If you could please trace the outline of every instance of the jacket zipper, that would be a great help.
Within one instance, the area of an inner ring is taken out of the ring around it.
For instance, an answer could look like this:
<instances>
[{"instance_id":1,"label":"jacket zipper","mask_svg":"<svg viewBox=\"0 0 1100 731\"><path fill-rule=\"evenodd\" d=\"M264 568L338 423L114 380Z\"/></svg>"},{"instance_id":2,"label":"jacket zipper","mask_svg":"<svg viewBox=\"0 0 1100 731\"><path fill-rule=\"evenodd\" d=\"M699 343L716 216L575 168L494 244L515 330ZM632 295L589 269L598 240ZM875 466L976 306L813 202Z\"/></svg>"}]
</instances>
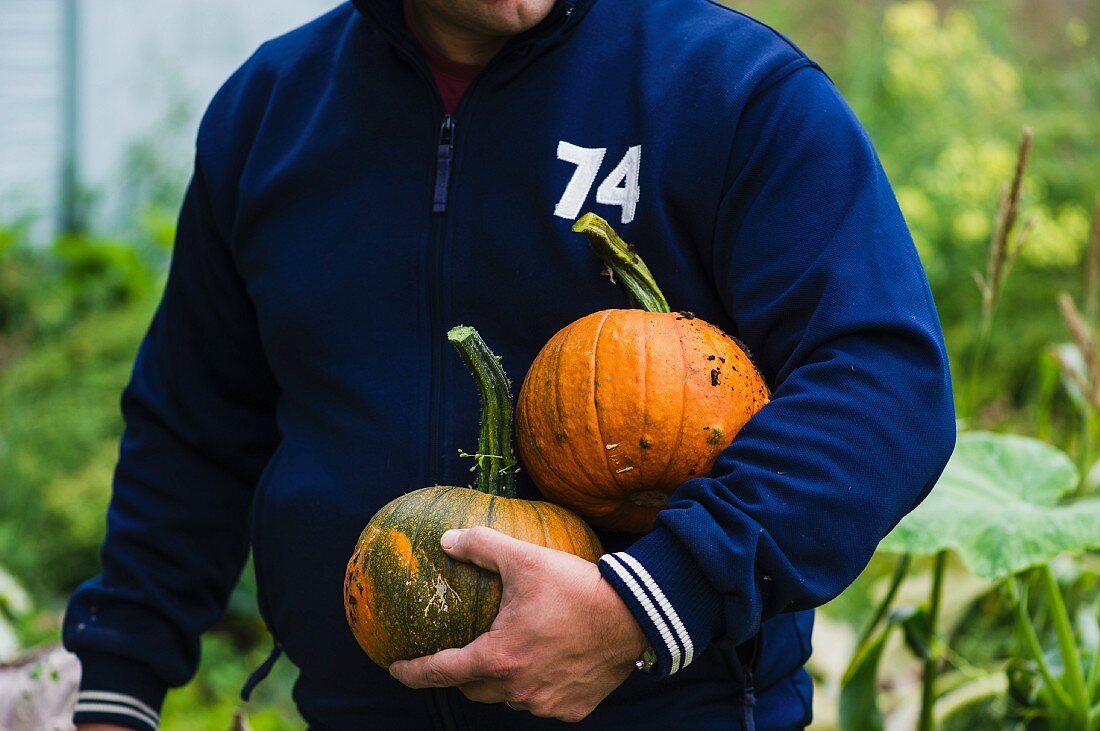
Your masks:
<instances>
[{"instance_id":1,"label":"jacket zipper","mask_svg":"<svg viewBox=\"0 0 1100 731\"><path fill-rule=\"evenodd\" d=\"M431 246L428 258L427 277L428 281L429 339L431 346L429 414L428 484L434 485L439 483L439 451L441 424L442 358L441 334L442 330L440 294L441 285L440 278L445 234L444 215L447 209L449 187L454 153L456 124L454 116L445 112L440 128L437 143L436 165L432 207Z\"/></svg>"},{"instance_id":2,"label":"jacket zipper","mask_svg":"<svg viewBox=\"0 0 1100 731\"><path fill-rule=\"evenodd\" d=\"M743 689L742 702L744 726L744 731L755 731L754 708L756 702L753 675L751 668L747 668L745 674L745 683Z\"/></svg>"},{"instance_id":3,"label":"jacket zipper","mask_svg":"<svg viewBox=\"0 0 1100 731\"><path fill-rule=\"evenodd\" d=\"M455 119L451 114L445 113L440 130L437 149L435 187L432 213L446 213L448 190L454 149Z\"/></svg>"},{"instance_id":4,"label":"jacket zipper","mask_svg":"<svg viewBox=\"0 0 1100 731\"><path fill-rule=\"evenodd\" d=\"M433 190L432 217L427 273L429 291L428 299L431 352L430 375L428 485L434 485L439 483L440 466L437 453L441 439L442 354L440 285L439 281L445 235L445 222L454 157L456 122L455 116L445 111L436 144L436 166ZM442 107L442 100L431 74L422 58L403 44L397 43L396 48L421 74L433 92L438 107ZM444 731L456 729L456 721L447 700L446 689L430 689L434 707L443 723ZM461 109L487 71L495 64L491 61L467 88L459 105ZM555 30L559 30L572 15L575 2L566 2L561 21ZM260 681L270 670L266 661L253 675L260 675ZM272 666L281 649L277 644L269 660Z\"/></svg>"},{"instance_id":5,"label":"jacket zipper","mask_svg":"<svg viewBox=\"0 0 1100 731\"><path fill-rule=\"evenodd\" d=\"M754 682L754 670L761 641L760 631L753 637L749 661L743 665L742 707L744 731L755 731L754 707L756 702Z\"/></svg>"}]
</instances>

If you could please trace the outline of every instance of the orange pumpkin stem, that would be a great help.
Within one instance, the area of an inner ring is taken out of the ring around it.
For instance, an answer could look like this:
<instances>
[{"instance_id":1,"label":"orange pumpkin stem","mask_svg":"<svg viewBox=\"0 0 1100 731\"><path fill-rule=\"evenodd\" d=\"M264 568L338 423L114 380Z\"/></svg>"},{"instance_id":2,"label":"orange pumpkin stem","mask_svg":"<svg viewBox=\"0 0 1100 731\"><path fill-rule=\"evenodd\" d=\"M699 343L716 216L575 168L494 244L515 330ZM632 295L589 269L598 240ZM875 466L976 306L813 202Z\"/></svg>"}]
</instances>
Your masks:
<instances>
[{"instance_id":1,"label":"orange pumpkin stem","mask_svg":"<svg viewBox=\"0 0 1100 731\"><path fill-rule=\"evenodd\" d=\"M457 326L448 331L447 336L473 374L479 388L481 404L481 422L478 451L475 458L476 489L487 494L514 498L516 493L515 482L517 463L511 442L512 434L513 408L510 382L503 369L500 358L491 351L473 326Z\"/></svg>"},{"instance_id":2,"label":"orange pumpkin stem","mask_svg":"<svg viewBox=\"0 0 1100 731\"><path fill-rule=\"evenodd\" d=\"M593 213L586 213L574 223L573 230L586 236L590 244L603 260L612 276L612 280L622 284L625 289L632 308L653 312L668 313L671 309L647 266L631 245L621 239L607 221Z\"/></svg>"}]
</instances>

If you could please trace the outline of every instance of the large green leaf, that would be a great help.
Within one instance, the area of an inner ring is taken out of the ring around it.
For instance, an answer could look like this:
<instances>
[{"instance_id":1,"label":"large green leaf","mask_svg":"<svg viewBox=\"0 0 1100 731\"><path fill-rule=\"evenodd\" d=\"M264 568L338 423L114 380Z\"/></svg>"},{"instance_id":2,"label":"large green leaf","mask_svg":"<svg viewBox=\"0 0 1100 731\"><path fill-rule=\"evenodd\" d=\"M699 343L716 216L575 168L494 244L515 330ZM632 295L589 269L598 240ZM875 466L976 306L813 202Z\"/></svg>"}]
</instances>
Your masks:
<instances>
[{"instance_id":1,"label":"large green leaf","mask_svg":"<svg viewBox=\"0 0 1100 731\"><path fill-rule=\"evenodd\" d=\"M884 724L882 715L878 705L878 668L888 638L894 623L888 620L880 629L857 648L841 681L839 704L839 728L843 731L882 731Z\"/></svg>"},{"instance_id":2,"label":"large green leaf","mask_svg":"<svg viewBox=\"0 0 1100 731\"><path fill-rule=\"evenodd\" d=\"M1076 488L1078 473L1069 456L1044 442L1023 437L982 432L961 433L955 451L936 487L921 505L907 516L881 544L883 551L929 556L947 548L956 551L968 568L980 577L996 580L1047 561L1066 551L1077 552L1100 546L1100 499L1086 499L1067 504L1058 504Z\"/></svg>"}]
</instances>

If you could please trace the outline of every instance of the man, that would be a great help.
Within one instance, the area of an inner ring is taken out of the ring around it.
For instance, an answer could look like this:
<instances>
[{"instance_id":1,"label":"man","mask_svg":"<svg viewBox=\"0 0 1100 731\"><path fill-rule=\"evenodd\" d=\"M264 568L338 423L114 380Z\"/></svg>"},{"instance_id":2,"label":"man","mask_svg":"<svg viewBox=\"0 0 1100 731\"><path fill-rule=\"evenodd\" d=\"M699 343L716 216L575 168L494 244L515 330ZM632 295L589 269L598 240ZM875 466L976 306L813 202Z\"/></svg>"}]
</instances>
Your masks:
<instances>
[{"instance_id":1,"label":"man","mask_svg":"<svg viewBox=\"0 0 1100 731\"><path fill-rule=\"evenodd\" d=\"M76 592L66 619L65 643L81 657L85 673L76 718L84 728L153 728L166 687L186 682L198 660L198 635L217 619L248 551L250 523L262 614L278 644L301 671L294 698L312 729L540 729L568 720L593 729L799 728L810 722L810 609L839 593L862 569L881 537L926 494L952 450L954 426L947 361L927 284L887 181L865 135L824 74L787 40L742 15L700 0L357 0L261 48L216 95L199 132L195 175L185 201L166 295L142 347L123 404L126 421L101 575ZM443 342L448 326L476 324L517 381L552 333L586 312L623 305L622 293L598 276L595 258L569 224L587 209L602 214L642 253L674 307L695 312L746 342L773 389L773 401L746 426L707 476L683 484L646 537L602 534L608 553L597 566L482 529L447 534L442 541L451 555L500 572L506 592L494 630L468 646L380 670L357 647L343 619L341 580L347 558L366 519L394 496L430 484L465 484L469 469L457 452L474 444L478 401L464 368ZM649 673L634 668L648 646L657 658Z\"/></svg>"}]
</instances>

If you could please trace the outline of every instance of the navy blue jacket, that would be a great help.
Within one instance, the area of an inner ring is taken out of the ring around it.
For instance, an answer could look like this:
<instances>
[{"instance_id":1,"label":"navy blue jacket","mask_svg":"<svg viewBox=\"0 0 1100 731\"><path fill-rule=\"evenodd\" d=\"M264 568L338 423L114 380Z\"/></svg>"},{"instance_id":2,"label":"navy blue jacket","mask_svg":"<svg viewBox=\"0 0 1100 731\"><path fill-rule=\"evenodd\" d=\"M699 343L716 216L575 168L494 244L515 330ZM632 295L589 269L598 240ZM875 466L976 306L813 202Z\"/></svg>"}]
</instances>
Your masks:
<instances>
[{"instance_id":1,"label":"navy blue jacket","mask_svg":"<svg viewBox=\"0 0 1100 731\"><path fill-rule=\"evenodd\" d=\"M519 383L539 348L561 327L586 313L625 304L582 237L570 232L573 217L591 209L608 220L642 253L675 309L690 310L746 342L774 392L772 402L745 427L708 476L684 483L648 535L606 535L601 569L631 608L659 654L657 677L633 676L579 726L592 729L727 729L744 725L754 687L756 729L793 729L809 721L810 609L834 597L862 570L878 542L928 491L953 448L954 424L947 359L926 279L893 195L868 139L828 78L785 38L743 15L704 0L563 0L539 27L512 40L473 83L454 117L447 117L414 41L405 30L398 0L356 0L261 48L219 91L200 127L195 175L185 200L167 289L122 400L126 420L100 576L77 590L65 620L65 642L84 662L78 717L152 727L166 688L187 681L198 663L199 635L220 616L252 543L263 618L300 673L294 697L312 729L542 729L557 723L466 700L456 690L410 691L362 654L344 622L341 589L344 568L361 528L380 506L402 493L431 484L467 484L469 465L457 452L476 446L478 398L468 374L443 337L455 323L476 325Z\"/></svg>"}]
</instances>

